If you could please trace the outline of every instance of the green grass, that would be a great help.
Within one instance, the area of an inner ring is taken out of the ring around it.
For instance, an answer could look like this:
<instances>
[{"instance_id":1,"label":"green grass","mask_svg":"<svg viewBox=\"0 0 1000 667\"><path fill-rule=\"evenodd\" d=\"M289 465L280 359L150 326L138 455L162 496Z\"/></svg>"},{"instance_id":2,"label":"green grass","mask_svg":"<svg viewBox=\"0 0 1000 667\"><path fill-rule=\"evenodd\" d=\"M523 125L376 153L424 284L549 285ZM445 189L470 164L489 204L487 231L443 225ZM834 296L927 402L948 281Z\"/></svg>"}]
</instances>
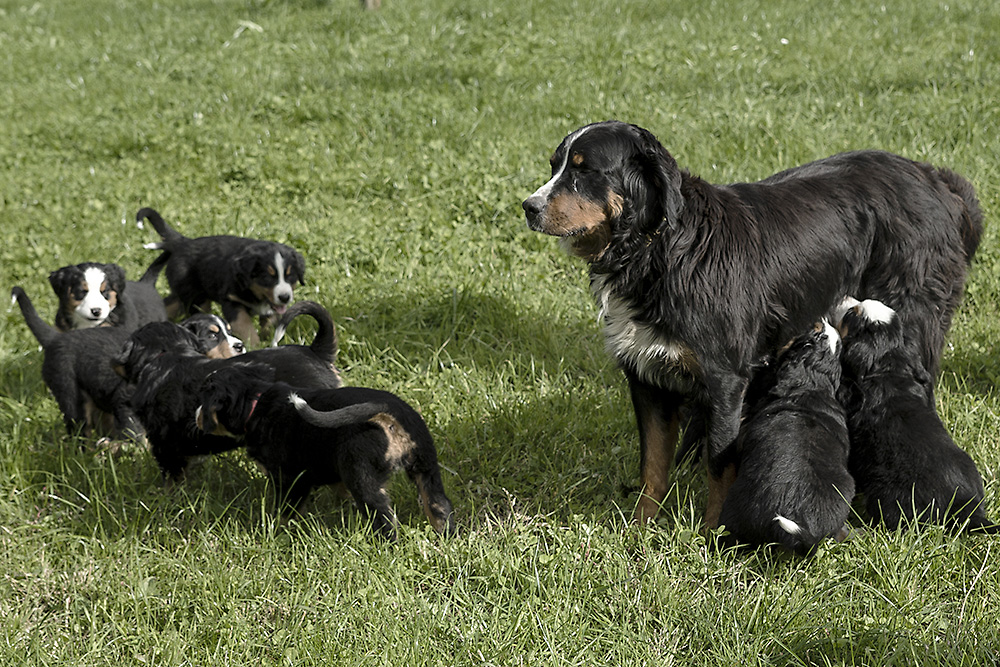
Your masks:
<instances>
[{"instance_id":1,"label":"green grass","mask_svg":"<svg viewBox=\"0 0 1000 667\"><path fill-rule=\"evenodd\" d=\"M405 478L392 488L403 526L399 544L388 548L367 536L352 507L324 490L300 521L278 526L267 508L262 475L239 452L207 461L180 489L164 490L149 454L128 448L116 453L66 440L57 408L40 380L41 355L16 310L0 315L0 665L402 665L628 665L993 665L999 648L997 541L942 533L871 531L804 561L718 551L700 532L706 487L701 471L681 467L659 526L643 533L628 528L638 467L637 439L624 382L605 354L583 266L525 227L518 204L547 177L547 158L564 134L587 122L616 117L649 127L684 166L712 181L748 180L844 149L874 147L952 167L977 184L988 228L945 354L937 401L945 422L983 471L992 514L1000 516L1000 361L996 351L1000 256L995 219L1000 206L999 14L993 3L971 0L894 3L738 0L677 3L386 0L381 12L363 13L353 0L0 2L0 286L23 285L46 317L55 310L46 273L85 260L118 261L134 277L150 262L149 235L130 222L140 206L154 206L185 234L236 233L288 241L307 256L307 284L299 294L327 305L341 328L340 364L349 383L395 390L421 409L436 438L448 491L460 514L462 537L443 541L430 532Z\"/></svg>"}]
</instances>

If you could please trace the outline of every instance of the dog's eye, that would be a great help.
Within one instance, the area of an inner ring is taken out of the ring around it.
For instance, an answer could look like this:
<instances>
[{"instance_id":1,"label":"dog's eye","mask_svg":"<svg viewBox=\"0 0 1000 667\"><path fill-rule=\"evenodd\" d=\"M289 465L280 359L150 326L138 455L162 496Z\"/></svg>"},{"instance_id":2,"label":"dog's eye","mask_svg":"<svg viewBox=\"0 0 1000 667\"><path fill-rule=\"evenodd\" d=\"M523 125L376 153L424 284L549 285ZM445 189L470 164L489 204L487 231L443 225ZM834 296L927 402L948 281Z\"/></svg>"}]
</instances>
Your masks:
<instances>
[{"instance_id":1,"label":"dog's eye","mask_svg":"<svg viewBox=\"0 0 1000 667\"><path fill-rule=\"evenodd\" d=\"M273 276L275 276L277 272L276 273L276 269L273 266L269 265L267 267L267 271L268 275Z\"/></svg>"}]
</instances>

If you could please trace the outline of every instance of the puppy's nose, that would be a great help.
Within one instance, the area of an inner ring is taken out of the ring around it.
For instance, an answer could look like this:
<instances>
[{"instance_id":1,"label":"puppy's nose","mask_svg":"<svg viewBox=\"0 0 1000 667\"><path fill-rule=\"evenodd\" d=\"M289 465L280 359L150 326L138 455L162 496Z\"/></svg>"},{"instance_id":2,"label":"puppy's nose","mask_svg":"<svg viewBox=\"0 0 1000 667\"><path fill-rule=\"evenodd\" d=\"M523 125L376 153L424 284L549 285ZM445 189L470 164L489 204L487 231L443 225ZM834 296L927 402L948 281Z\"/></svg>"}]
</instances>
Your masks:
<instances>
[{"instance_id":1,"label":"puppy's nose","mask_svg":"<svg viewBox=\"0 0 1000 667\"><path fill-rule=\"evenodd\" d=\"M287 293L283 293L278 295L278 300L283 304L287 304L291 299L291 294Z\"/></svg>"},{"instance_id":2,"label":"puppy's nose","mask_svg":"<svg viewBox=\"0 0 1000 667\"><path fill-rule=\"evenodd\" d=\"M95 317L99 316L100 315L102 311L99 307L96 307L91 309L91 314Z\"/></svg>"}]
</instances>

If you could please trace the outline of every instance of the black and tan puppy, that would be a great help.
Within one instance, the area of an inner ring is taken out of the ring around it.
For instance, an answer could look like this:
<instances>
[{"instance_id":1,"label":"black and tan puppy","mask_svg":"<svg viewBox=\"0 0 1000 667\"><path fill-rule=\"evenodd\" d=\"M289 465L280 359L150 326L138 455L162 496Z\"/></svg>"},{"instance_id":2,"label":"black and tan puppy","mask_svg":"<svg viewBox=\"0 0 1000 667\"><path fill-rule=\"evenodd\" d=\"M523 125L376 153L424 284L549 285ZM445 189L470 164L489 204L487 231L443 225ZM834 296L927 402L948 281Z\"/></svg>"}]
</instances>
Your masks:
<instances>
[{"instance_id":1,"label":"black and tan puppy","mask_svg":"<svg viewBox=\"0 0 1000 667\"><path fill-rule=\"evenodd\" d=\"M666 495L683 406L690 403L704 426L709 483L706 523L715 527L733 470L722 465L738 434L744 391L759 362L825 315L847 293L875 296L898 308L904 329L918 347L922 364L933 375L937 370L943 342L963 289L966 273L983 231L982 214L971 183L949 170L876 150L847 152L786 170L756 182L711 184L681 168L649 130L610 120L581 127L563 139L550 159L551 177L522 203L529 229L562 238L566 248L589 263L591 288L599 307L607 348L626 374L639 429L642 495L635 516L640 523L654 517Z\"/></svg>"},{"instance_id":2,"label":"black and tan puppy","mask_svg":"<svg viewBox=\"0 0 1000 667\"><path fill-rule=\"evenodd\" d=\"M130 386L111 369L111 361L129 337L129 332L121 327L98 327L60 332L42 319L21 287L13 287L12 298L18 304L29 328L44 350L42 370L43 380L57 401L68 433L89 436L97 429L114 436L121 436L136 440L141 440L143 430L130 406ZM108 425L108 415L114 420Z\"/></svg>"},{"instance_id":3,"label":"black and tan puppy","mask_svg":"<svg viewBox=\"0 0 1000 667\"><path fill-rule=\"evenodd\" d=\"M844 332L843 375L840 398L846 410L851 442L849 466L857 485L858 492L864 494L868 513L873 521L880 521L893 530L903 522L919 521L956 527L966 525L972 530L997 533L998 527L988 519L983 505L984 489L981 475L971 457L956 445L938 415L933 402L932 379L922 363L918 346L905 338L902 323L896 312L879 301L866 300L846 309L840 326Z\"/></svg>"},{"instance_id":4,"label":"black and tan puppy","mask_svg":"<svg viewBox=\"0 0 1000 667\"><path fill-rule=\"evenodd\" d=\"M400 398L388 392L358 387L309 390L272 382L244 368L232 366L211 375L202 389L197 421L205 431L242 438L248 454L262 465L273 482L279 499L295 508L315 487L343 483L378 533L390 539L396 538L396 519L386 485L392 472L403 468L416 486L427 518L437 532L451 534L455 529L452 506L444 491L434 442L421 416Z\"/></svg>"},{"instance_id":5,"label":"black and tan puppy","mask_svg":"<svg viewBox=\"0 0 1000 667\"><path fill-rule=\"evenodd\" d=\"M246 353L246 348L242 341L234 336L230 325L218 315L204 313L191 316L180 322L180 326L194 334L200 340L208 346L204 354L211 359L222 359L234 357Z\"/></svg>"},{"instance_id":6,"label":"black and tan puppy","mask_svg":"<svg viewBox=\"0 0 1000 667\"><path fill-rule=\"evenodd\" d=\"M158 271L147 272L139 281L126 281L124 270L118 264L86 262L64 267L50 273L49 281L59 301L59 306L55 319L55 327L61 331L95 327L104 325L121 326L133 330L149 322L167 320L167 314L161 297L155 287Z\"/></svg>"},{"instance_id":7,"label":"black and tan puppy","mask_svg":"<svg viewBox=\"0 0 1000 667\"><path fill-rule=\"evenodd\" d=\"M260 341L252 319L256 314L264 325L269 325L284 313L293 300L295 286L304 280L305 261L298 252L284 244L233 236L185 237L170 227L156 211L150 208L143 208L137 214L137 221L149 220L162 239L161 243L150 244L145 247L164 251L150 267L151 272L164 267L171 293L166 300L168 314L172 317L182 311L187 313L210 312L211 302L220 304L224 318L231 324L237 336L254 348Z\"/></svg>"},{"instance_id":8,"label":"black and tan puppy","mask_svg":"<svg viewBox=\"0 0 1000 667\"><path fill-rule=\"evenodd\" d=\"M810 332L795 339L750 383L744 408L744 417L737 443L738 455L737 474L722 507L720 520L733 540L754 545L778 544L801 555L808 554L825 537L843 538L854 492L854 482L847 467L849 440L844 412L835 395L840 383L840 338L836 330L824 320Z\"/></svg>"},{"instance_id":9,"label":"black and tan puppy","mask_svg":"<svg viewBox=\"0 0 1000 667\"><path fill-rule=\"evenodd\" d=\"M209 359L206 355L213 346L182 326L169 322L155 322L147 325L132 333L120 346L112 362L115 372L130 383L133 388L131 405L145 429L152 453L165 477L174 481L182 479L190 461L195 458L227 451L237 446L232 439L205 434L197 428L194 421L198 392L207 375L239 359Z\"/></svg>"}]
</instances>

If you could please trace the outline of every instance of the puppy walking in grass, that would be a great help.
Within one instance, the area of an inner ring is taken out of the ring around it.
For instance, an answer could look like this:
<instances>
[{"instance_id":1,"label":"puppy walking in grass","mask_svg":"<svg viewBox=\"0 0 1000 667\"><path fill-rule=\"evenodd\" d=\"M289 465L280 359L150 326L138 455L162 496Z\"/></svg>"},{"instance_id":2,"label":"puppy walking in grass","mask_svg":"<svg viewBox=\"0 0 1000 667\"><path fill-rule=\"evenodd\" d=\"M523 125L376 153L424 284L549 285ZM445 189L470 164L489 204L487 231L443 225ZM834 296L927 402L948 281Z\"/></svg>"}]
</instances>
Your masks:
<instances>
[{"instance_id":1,"label":"puppy walking in grass","mask_svg":"<svg viewBox=\"0 0 1000 667\"><path fill-rule=\"evenodd\" d=\"M173 317L179 313L210 312L212 302L219 303L226 321L230 322L236 335L252 347L259 345L259 337L253 323L253 316L259 317L262 325L269 326L284 313L293 300L295 287L304 279L305 263L301 254L285 244L233 236L185 237L168 225L156 210L144 208L137 213L137 222L148 219L162 239L160 243L149 244L145 247L163 251L148 269L147 273L163 268L171 291L165 301L168 314Z\"/></svg>"}]
</instances>

